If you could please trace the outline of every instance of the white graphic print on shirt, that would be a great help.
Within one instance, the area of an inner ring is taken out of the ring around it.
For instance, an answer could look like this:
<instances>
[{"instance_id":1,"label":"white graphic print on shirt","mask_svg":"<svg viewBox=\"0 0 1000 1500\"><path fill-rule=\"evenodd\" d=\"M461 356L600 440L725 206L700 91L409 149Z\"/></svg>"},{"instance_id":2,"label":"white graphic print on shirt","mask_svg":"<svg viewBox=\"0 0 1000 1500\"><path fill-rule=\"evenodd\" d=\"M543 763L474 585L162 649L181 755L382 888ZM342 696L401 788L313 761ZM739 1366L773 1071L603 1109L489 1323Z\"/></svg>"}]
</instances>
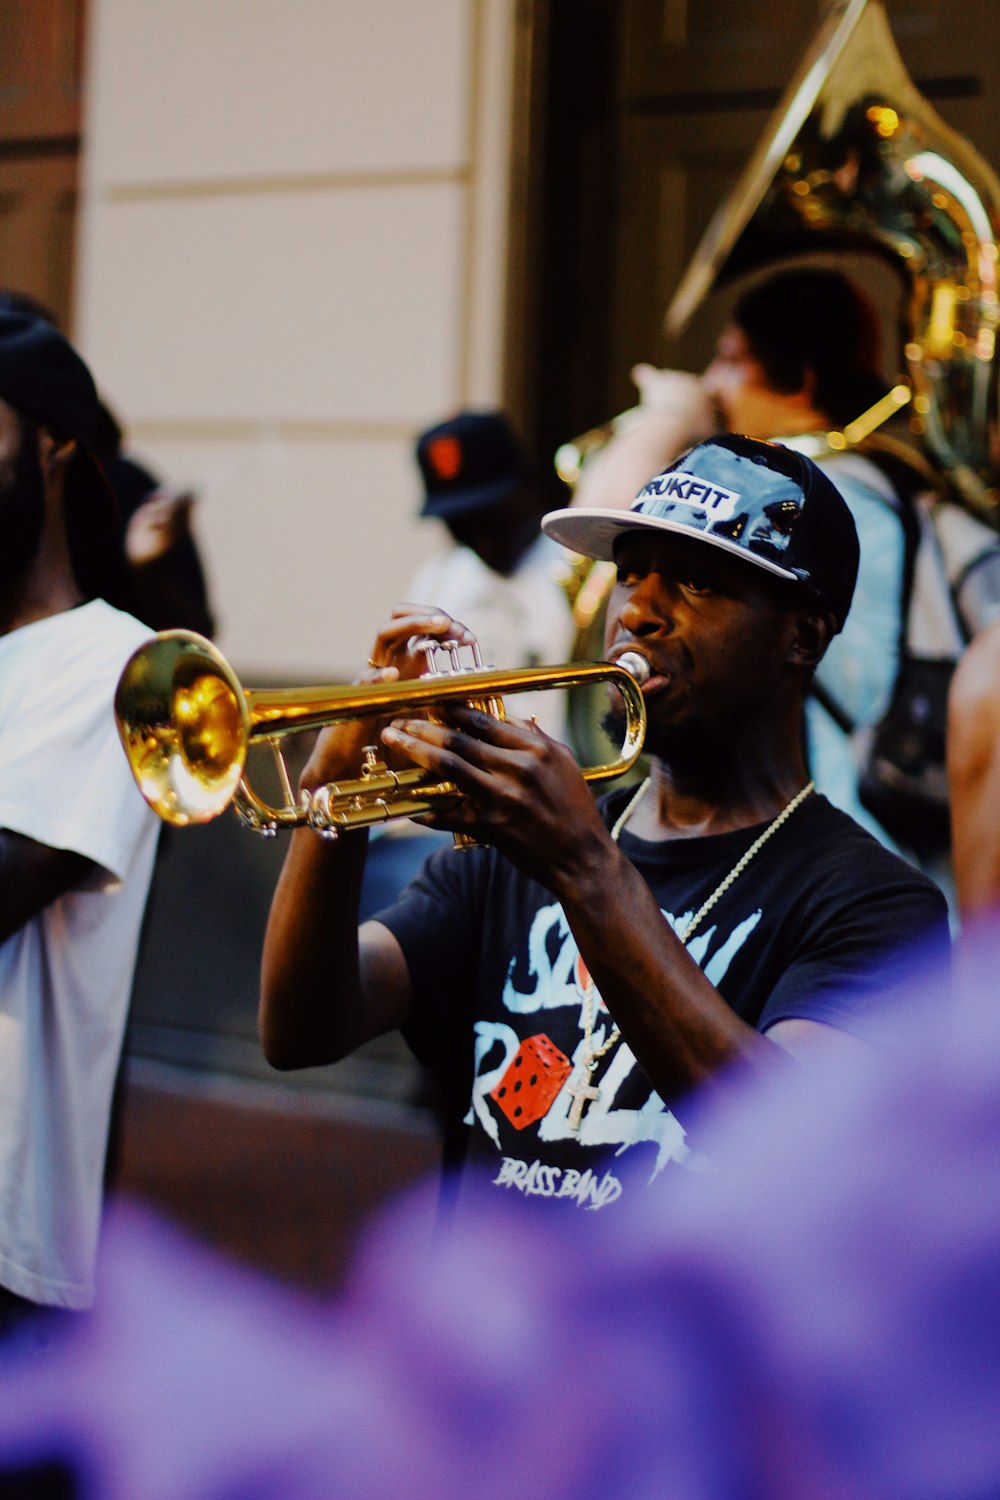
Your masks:
<instances>
[{"instance_id":1,"label":"white graphic print on shirt","mask_svg":"<svg viewBox=\"0 0 1000 1500\"><path fill-rule=\"evenodd\" d=\"M636 1067L634 1056L624 1040L618 1044L600 1080L600 1097L592 1102L575 1133L569 1129L568 1117L573 1101L569 1088L579 1076L584 1045L582 1004L587 975L561 905L556 902L538 909L528 935L526 963L520 967L529 981L523 989L517 982L518 960L511 958L502 997L503 1008L512 1018L572 1007L577 1010L579 1035L571 1057L573 1067L536 1128L539 1142L574 1141L585 1147L614 1147L616 1155L641 1142L652 1142L658 1147L652 1178L671 1161L683 1162L691 1156L682 1125L652 1090L640 1108L615 1107L616 1100ZM499 1127L488 1102L525 1040L513 1026L500 1021L480 1020L475 1024L475 1059L472 1097L467 1123L477 1123L498 1150L502 1150ZM706 956L717 934L714 925L695 936L688 949L712 983L718 987L735 956L762 918L758 908L740 922L706 962ZM609 1034L610 1016L600 1001L595 1019L593 1045L599 1048ZM663 911L663 916L675 931L691 919L690 911L676 915ZM500 1061L484 1066L500 1047Z\"/></svg>"}]
</instances>

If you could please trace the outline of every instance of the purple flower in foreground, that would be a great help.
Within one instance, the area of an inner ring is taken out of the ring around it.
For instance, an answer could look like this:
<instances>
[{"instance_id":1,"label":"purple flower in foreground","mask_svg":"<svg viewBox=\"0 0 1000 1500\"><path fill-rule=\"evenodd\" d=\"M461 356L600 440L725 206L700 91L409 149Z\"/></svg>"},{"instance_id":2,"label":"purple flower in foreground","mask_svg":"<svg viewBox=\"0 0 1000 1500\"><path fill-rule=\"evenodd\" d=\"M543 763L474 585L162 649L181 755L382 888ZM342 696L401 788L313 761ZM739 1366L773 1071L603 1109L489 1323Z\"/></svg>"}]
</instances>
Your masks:
<instances>
[{"instance_id":1,"label":"purple flower in foreground","mask_svg":"<svg viewBox=\"0 0 1000 1500\"><path fill-rule=\"evenodd\" d=\"M64 1456L86 1500L304 1500L308 1497L560 1500L586 1496L626 1500L951 1500L1000 1494L1000 1009L994 997L1000 933L986 928L967 949L952 1002L944 975L924 974L886 1021L870 1066L809 1071L793 1066L704 1110L698 1138L711 1170L676 1174L664 1192L633 1195L620 1214L567 1221L536 1216L519 1200L473 1202L449 1232L428 1243L426 1202L399 1204L368 1237L346 1296L323 1308L227 1266L131 1208L118 1209L107 1226L100 1308L77 1335L29 1362L9 1355L0 1379L0 1467Z\"/></svg>"}]
</instances>

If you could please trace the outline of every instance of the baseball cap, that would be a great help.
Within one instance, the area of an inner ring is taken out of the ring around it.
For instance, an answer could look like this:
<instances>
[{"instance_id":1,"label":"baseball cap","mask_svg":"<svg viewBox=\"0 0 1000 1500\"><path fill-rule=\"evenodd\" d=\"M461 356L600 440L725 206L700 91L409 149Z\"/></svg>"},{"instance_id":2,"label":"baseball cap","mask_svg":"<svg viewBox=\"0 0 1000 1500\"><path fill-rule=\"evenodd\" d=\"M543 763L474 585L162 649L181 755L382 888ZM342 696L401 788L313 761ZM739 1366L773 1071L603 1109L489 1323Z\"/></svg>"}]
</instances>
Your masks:
<instances>
[{"instance_id":1,"label":"baseball cap","mask_svg":"<svg viewBox=\"0 0 1000 1500\"><path fill-rule=\"evenodd\" d=\"M49 321L25 311L0 310L0 397L33 419L75 439L89 449L96 443L100 427L100 403L90 371L65 337Z\"/></svg>"},{"instance_id":2,"label":"baseball cap","mask_svg":"<svg viewBox=\"0 0 1000 1500\"><path fill-rule=\"evenodd\" d=\"M26 310L11 310L0 306L0 397L21 413L61 435L76 439L84 461L78 465L77 496L85 496L87 510L106 522L115 516L115 499L93 450L99 443L103 420L101 403L90 370L65 337L46 319Z\"/></svg>"},{"instance_id":3,"label":"baseball cap","mask_svg":"<svg viewBox=\"0 0 1000 1500\"><path fill-rule=\"evenodd\" d=\"M527 477L528 467L524 454L506 418L497 411L461 411L451 418L423 432L417 440L416 457L426 489L421 514L446 518L496 505L519 488Z\"/></svg>"},{"instance_id":4,"label":"baseball cap","mask_svg":"<svg viewBox=\"0 0 1000 1500\"><path fill-rule=\"evenodd\" d=\"M548 513L541 522L545 533L575 552L610 561L617 538L635 530L661 531L688 536L719 548L775 576L805 586L835 618L838 632L842 628L853 596L860 548L851 511L833 483L809 458L782 445L724 433L693 447L644 485L629 510L571 508Z\"/></svg>"}]
</instances>

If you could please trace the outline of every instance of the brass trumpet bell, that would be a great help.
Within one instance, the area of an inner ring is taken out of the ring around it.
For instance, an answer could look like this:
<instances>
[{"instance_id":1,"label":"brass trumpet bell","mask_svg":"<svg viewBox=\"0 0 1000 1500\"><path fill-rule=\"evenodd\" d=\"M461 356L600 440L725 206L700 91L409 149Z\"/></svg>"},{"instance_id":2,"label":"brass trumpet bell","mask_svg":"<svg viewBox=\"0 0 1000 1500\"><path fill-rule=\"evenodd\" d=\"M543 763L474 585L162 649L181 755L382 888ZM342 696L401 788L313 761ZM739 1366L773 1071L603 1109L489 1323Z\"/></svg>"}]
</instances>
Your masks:
<instances>
[{"instance_id":1,"label":"brass trumpet bell","mask_svg":"<svg viewBox=\"0 0 1000 1500\"><path fill-rule=\"evenodd\" d=\"M209 822L232 803L248 825L262 834L307 825L325 833L428 813L461 796L454 783L437 781L421 768L389 769L369 746L359 776L294 797L278 746L283 737L347 720L386 717L425 710L450 702L492 706L502 717L499 695L601 682L613 684L621 694L627 715L623 743L617 759L581 770L586 781L599 782L626 772L641 752L645 728L645 706L637 678L648 674L648 663L634 652L621 663L596 663L499 671L482 669L456 671L389 683L337 685L307 689L244 689L221 653L200 635L175 629L158 635L134 652L121 675L114 700L118 731L140 792L162 819L178 826ZM285 803L276 807L257 795L244 777L248 748L257 740L270 742L275 750Z\"/></svg>"},{"instance_id":2,"label":"brass trumpet bell","mask_svg":"<svg viewBox=\"0 0 1000 1500\"><path fill-rule=\"evenodd\" d=\"M207 822L216 816L235 798L242 778L251 731L248 702L232 669L210 642L190 632L164 632L134 653L121 675L115 695L116 725L137 784L147 803L166 821L179 825Z\"/></svg>"}]
</instances>

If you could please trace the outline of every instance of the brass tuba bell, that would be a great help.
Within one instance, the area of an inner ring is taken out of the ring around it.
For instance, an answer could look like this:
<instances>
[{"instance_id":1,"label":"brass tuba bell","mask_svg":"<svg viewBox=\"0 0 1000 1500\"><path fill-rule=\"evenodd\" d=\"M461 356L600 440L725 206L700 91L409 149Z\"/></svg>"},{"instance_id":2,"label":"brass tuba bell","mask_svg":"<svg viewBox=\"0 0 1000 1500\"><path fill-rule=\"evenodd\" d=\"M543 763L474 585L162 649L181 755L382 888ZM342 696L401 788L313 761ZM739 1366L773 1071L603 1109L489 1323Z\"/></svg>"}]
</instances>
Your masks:
<instances>
[{"instance_id":1,"label":"brass tuba bell","mask_svg":"<svg viewBox=\"0 0 1000 1500\"><path fill-rule=\"evenodd\" d=\"M820 250L860 248L889 260L905 283L904 328L901 354L913 396L914 429L963 498L991 514L998 501L998 374L996 340L1000 309L1000 181L975 148L941 119L911 81L894 42L881 0L841 0L822 24L734 191L715 215L674 296L665 320L668 333L680 333L711 287L778 260Z\"/></svg>"}]
</instances>

